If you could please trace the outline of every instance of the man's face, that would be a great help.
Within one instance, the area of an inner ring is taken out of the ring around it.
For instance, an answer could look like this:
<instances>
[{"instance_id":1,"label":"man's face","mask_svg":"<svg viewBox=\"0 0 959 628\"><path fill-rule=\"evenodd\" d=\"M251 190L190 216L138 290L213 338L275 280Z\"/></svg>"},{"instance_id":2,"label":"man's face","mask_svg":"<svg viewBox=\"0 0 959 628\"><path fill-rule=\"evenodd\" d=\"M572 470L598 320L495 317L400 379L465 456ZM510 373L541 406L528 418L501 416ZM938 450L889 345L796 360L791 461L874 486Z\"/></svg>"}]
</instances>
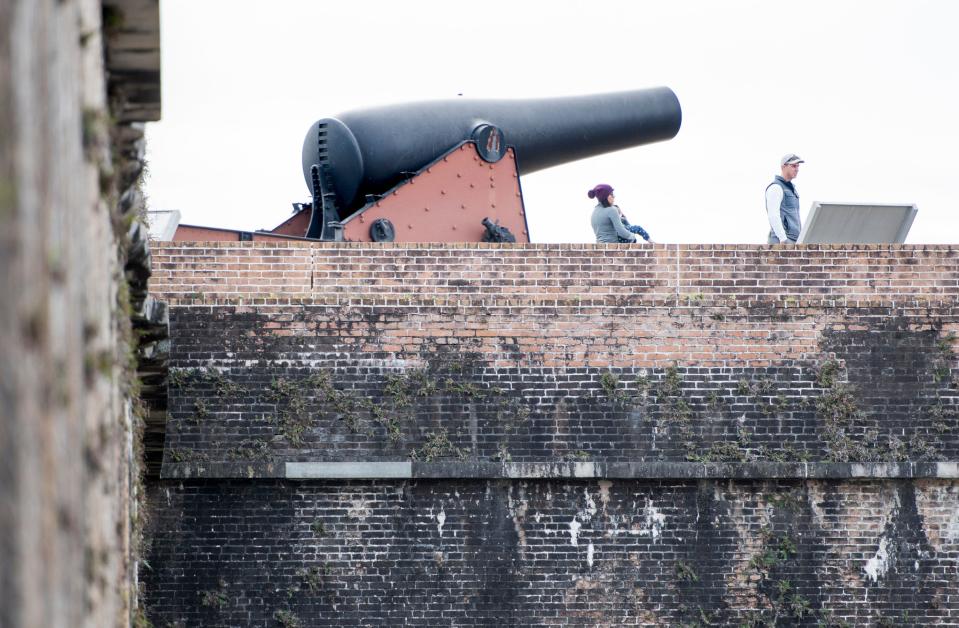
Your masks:
<instances>
[{"instance_id":1,"label":"man's face","mask_svg":"<svg viewBox=\"0 0 959 628\"><path fill-rule=\"evenodd\" d=\"M798 175L799 169L800 164L796 163L794 164L788 164L782 167L782 175L785 180L790 181Z\"/></svg>"}]
</instances>

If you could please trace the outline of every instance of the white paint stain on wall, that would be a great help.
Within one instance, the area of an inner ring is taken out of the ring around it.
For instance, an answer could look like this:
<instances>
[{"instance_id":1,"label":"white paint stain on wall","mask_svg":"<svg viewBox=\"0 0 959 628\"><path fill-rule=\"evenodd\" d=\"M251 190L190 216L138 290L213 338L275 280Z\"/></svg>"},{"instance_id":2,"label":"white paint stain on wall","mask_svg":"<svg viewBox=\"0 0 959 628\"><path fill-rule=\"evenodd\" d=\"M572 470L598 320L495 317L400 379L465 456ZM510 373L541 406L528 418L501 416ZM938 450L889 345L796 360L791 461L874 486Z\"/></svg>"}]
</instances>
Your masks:
<instances>
[{"instance_id":1,"label":"white paint stain on wall","mask_svg":"<svg viewBox=\"0 0 959 628\"><path fill-rule=\"evenodd\" d=\"M594 500L590 494L588 487L584 488L586 511L590 519L597 514L597 508L596 504Z\"/></svg>"},{"instance_id":2,"label":"white paint stain on wall","mask_svg":"<svg viewBox=\"0 0 959 628\"><path fill-rule=\"evenodd\" d=\"M651 500L647 500L647 504L644 510L645 520L644 524L639 526L634 525L630 533L642 536L649 536L654 541L658 540L665 525L665 515L653 506Z\"/></svg>"},{"instance_id":3,"label":"white paint stain on wall","mask_svg":"<svg viewBox=\"0 0 959 628\"><path fill-rule=\"evenodd\" d=\"M880 541L879 547L874 557L870 558L863 569L867 576L875 583L880 577L885 576L889 568L889 557L887 549L887 539L883 537Z\"/></svg>"},{"instance_id":4,"label":"white paint stain on wall","mask_svg":"<svg viewBox=\"0 0 959 628\"><path fill-rule=\"evenodd\" d=\"M372 511L368 501L364 499L358 499L352 501L347 513L349 517L363 521L372 514Z\"/></svg>"},{"instance_id":5,"label":"white paint stain on wall","mask_svg":"<svg viewBox=\"0 0 959 628\"><path fill-rule=\"evenodd\" d=\"M609 517L609 524L607 527L605 535L610 538L618 536L622 531L619 526L621 519L619 515L613 515Z\"/></svg>"},{"instance_id":6,"label":"white paint stain on wall","mask_svg":"<svg viewBox=\"0 0 959 628\"><path fill-rule=\"evenodd\" d=\"M445 510L441 509L439 513L436 515L437 527L439 535L442 536L443 534L443 527L445 523L446 519Z\"/></svg>"},{"instance_id":7,"label":"white paint stain on wall","mask_svg":"<svg viewBox=\"0 0 959 628\"><path fill-rule=\"evenodd\" d=\"M593 543L589 543L587 549L587 563L590 568L594 567L593 566L594 556L594 547Z\"/></svg>"},{"instance_id":8,"label":"white paint stain on wall","mask_svg":"<svg viewBox=\"0 0 959 628\"><path fill-rule=\"evenodd\" d=\"M571 541L571 545L576 546L578 545L578 535L582 524L574 517L569 526L570 530Z\"/></svg>"}]
</instances>

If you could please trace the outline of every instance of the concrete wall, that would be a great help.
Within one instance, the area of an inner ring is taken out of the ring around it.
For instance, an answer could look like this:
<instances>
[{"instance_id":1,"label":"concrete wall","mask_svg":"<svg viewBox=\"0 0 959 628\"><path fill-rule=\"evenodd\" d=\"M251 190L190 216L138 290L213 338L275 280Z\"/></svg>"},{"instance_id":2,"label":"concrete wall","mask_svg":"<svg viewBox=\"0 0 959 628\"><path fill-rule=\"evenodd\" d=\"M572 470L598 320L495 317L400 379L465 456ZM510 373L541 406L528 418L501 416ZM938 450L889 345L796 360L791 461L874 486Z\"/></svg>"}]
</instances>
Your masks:
<instances>
[{"instance_id":1,"label":"concrete wall","mask_svg":"<svg viewBox=\"0 0 959 628\"><path fill-rule=\"evenodd\" d=\"M958 625L959 436L956 346L959 251L953 247L822 247L554 245L533 246L180 243L155 248L153 290L171 302L170 414L161 481L151 489L158 516L145 583L152 619L177 625L255 623L337 625L708 625L741 624Z\"/></svg>"},{"instance_id":2,"label":"concrete wall","mask_svg":"<svg viewBox=\"0 0 959 628\"><path fill-rule=\"evenodd\" d=\"M0 626L129 626L136 594L132 528L136 517L132 495L137 473L131 391L135 379L128 308L126 236L143 203L123 194L135 184L143 152L116 153L136 146L138 130L127 124L111 127L101 17L105 12L99 0L16 0L0 3L0 340ZM123 97L114 93L115 106L122 109Z\"/></svg>"}]
</instances>

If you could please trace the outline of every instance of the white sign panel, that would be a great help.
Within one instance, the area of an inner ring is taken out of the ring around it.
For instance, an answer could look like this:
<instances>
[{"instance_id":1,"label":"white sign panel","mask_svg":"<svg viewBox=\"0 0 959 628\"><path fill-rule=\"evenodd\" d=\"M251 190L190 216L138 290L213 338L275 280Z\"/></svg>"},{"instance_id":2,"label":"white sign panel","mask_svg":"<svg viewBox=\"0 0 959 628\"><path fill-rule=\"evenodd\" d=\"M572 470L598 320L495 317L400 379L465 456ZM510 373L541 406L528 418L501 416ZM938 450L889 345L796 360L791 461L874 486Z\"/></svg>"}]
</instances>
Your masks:
<instances>
[{"instance_id":1,"label":"white sign panel","mask_svg":"<svg viewBox=\"0 0 959 628\"><path fill-rule=\"evenodd\" d=\"M918 211L916 205L830 203L814 202L803 226L797 243L816 244L842 244L903 243Z\"/></svg>"}]
</instances>

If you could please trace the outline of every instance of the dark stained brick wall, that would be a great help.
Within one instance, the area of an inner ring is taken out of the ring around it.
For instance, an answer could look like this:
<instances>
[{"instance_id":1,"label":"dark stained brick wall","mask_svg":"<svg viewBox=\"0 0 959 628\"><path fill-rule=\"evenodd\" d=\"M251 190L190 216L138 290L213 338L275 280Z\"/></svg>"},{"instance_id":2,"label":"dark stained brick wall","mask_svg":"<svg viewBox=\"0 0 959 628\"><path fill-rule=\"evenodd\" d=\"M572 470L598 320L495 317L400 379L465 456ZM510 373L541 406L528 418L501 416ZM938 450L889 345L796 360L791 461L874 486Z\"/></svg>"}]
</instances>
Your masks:
<instances>
[{"instance_id":1,"label":"dark stained brick wall","mask_svg":"<svg viewBox=\"0 0 959 628\"><path fill-rule=\"evenodd\" d=\"M482 319L486 329L498 331L524 317L532 330L525 343L539 348L500 354L510 335L462 336L457 317L427 306L396 313L380 307L352 307L350 315L329 306L240 307L220 306L177 307L172 311L172 379L166 462L170 474L179 463L401 459L421 450L430 438L445 433L451 445L436 456L529 462L563 459L748 461L752 460L915 461L959 459L959 434L954 428L957 406L955 359L947 326L955 326L956 312L938 312L934 325L881 308L847 309L819 319L818 351L794 352L791 331L773 331L781 358L775 361L741 359L737 344L727 348L726 323L701 328L701 342L713 344L705 361L696 348L683 360L637 360L636 351L664 341L657 337L637 338L633 328L648 316L667 326L691 324L689 312L666 315L638 305L619 314L581 317L556 308L549 314L518 311ZM604 324L616 328L614 338L578 339L603 367L573 359L565 366L545 366L541 357L561 333L586 334ZM383 338L408 333L422 344ZM761 314L750 326L771 325Z\"/></svg>"},{"instance_id":2,"label":"dark stained brick wall","mask_svg":"<svg viewBox=\"0 0 959 628\"><path fill-rule=\"evenodd\" d=\"M202 480L164 483L153 496L162 502L152 558L143 578L155 625L283 625L329 625L352 626L436 625L479 626L761 625L896 626L955 625L959 604L955 586L959 537L956 482L700 481L539 481L315 482Z\"/></svg>"},{"instance_id":3,"label":"dark stained brick wall","mask_svg":"<svg viewBox=\"0 0 959 628\"><path fill-rule=\"evenodd\" d=\"M552 245L516 246L188 243L154 247L154 290L172 303L169 420L162 481L151 489L157 512L145 585L155 625L791 625L958 625L959 521L959 366L957 360L959 258L956 247L865 246L823 247ZM315 465L297 482L287 463L358 463L362 479L332 479L330 466ZM386 479L371 463L413 463L402 479Z\"/></svg>"}]
</instances>

